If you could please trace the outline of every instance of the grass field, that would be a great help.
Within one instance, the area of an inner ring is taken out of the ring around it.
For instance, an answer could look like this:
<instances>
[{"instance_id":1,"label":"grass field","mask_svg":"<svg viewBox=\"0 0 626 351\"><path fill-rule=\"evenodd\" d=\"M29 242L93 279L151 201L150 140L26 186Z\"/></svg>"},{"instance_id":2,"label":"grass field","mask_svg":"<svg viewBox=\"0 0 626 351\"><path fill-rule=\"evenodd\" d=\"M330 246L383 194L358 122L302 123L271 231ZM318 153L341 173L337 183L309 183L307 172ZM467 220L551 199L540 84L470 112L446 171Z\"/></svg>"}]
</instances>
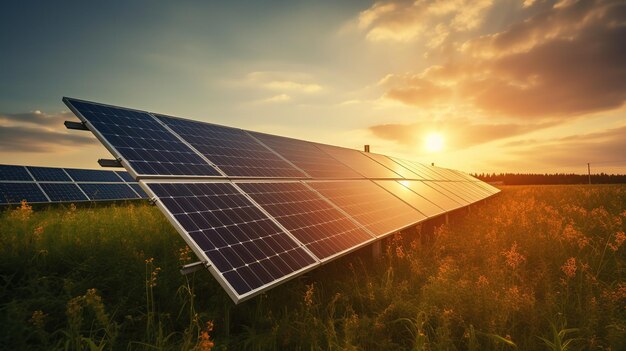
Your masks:
<instances>
[{"instance_id":1,"label":"grass field","mask_svg":"<svg viewBox=\"0 0 626 351\"><path fill-rule=\"evenodd\" d=\"M383 242L383 257L375 261L367 248L338 260L239 305L235 306L205 269L186 277L179 274L178 267L195 259L158 209L143 203L87 206L13 207L2 212L0 220L0 349L133 350L318 350L570 350L587 349L626 350L626 234L626 186L507 186L499 196L453 217L449 225L398 234Z\"/></svg>"}]
</instances>

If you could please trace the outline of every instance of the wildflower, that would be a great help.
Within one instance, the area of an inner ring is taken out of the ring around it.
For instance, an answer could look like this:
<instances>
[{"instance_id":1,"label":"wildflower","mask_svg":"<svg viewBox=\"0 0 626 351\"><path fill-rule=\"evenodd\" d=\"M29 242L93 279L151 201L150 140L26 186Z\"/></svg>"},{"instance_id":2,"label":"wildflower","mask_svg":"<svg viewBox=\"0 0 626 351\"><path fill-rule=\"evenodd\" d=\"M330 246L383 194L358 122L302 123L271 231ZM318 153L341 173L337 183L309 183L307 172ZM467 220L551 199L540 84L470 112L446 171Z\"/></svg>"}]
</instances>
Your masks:
<instances>
[{"instance_id":1,"label":"wildflower","mask_svg":"<svg viewBox=\"0 0 626 351\"><path fill-rule=\"evenodd\" d=\"M483 275L480 275L477 281L476 285L480 288L487 286L489 283L488 279Z\"/></svg>"},{"instance_id":2,"label":"wildflower","mask_svg":"<svg viewBox=\"0 0 626 351\"><path fill-rule=\"evenodd\" d=\"M185 248L180 248L178 251L179 260L181 263L185 263L191 261L191 255L190 257L191 249L187 246L183 247Z\"/></svg>"},{"instance_id":3,"label":"wildflower","mask_svg":"<svg viewBox=\"0 0 626 351\"><path fill-rule=\"evenodd\" d=\"M507 265L513 269L515 269L521 265L522 263L526 261L526 257L517 251L517 244L518 243L514 242L510 250L506 251L502 251L501 255L502 254L505 258L506 262Z\"/></svg>"},{"instance_id":4,"label":"wildflower","mask_svg":"<svg viewBox=\"0 0 626 351\"><path fill-rule=\"evenodd\" d=\"M313 302L314 286L313 282L312 284L308 285L307 286L307 291L305 292L304 299L305 305L308 307L312 306Z\"/></svg>"},{"instance_id":5,"label":"wildflower","mask_svg":"<svg viewBox=\"0 0 626 351\"><path fill-rule=\"evenodd\" d=\"M33 325L38 329L43 329L45 324L45 320L48 315L49 314L45 314L42 310L35 310L33 313L29 322Z\"/></svg>"},{"instance_id":6,"label":"wildflower","mask_svg":"<svg viewBox=\"0 0 626 351\"><path fill-rule=\"evenodd\" d=\"M570 257L561 268L561 269L565 275L569 278L573 278L576 274L577 268L576 260L574 257Z\"/></svg>"},{"instance_id":7,"label":"wildflower","mask_svg":"<svg viewBox=\"0 0 626 351\"><path fill-rule=\"evenodd\" d=\"M214 342L210 339L210 332L212 332L213 328L213 321L208 321L206 324L206 328L200 334L198 342L198 347L196 348L200 351L211 351L214 346Z\"/></svg>"},{"instance_id":8,"label":"wildflower","mask_svg":"<svg viewBox=\"0 0 626 351\"><path fill-rule=\"evenodd\" d=\"M12 217L22 221L27 221L33 213L32 206L28 205L28 204L26 200L22 200L20 206L11 212Z\"/></svg>"},{"instance_id":9,"label":"wildflower","mask_svg":"<svg viewBox=\"0 0 626 351\"><path fill-rule=\"evenodd\" d=\"M618 250L626 239L626 234L623 232L616 232L614 242L612 242L608 243L608 245L611 249L614 252Z\"/></svg>"},{"instance_id":10,"label":"wildflower","mask_svg":"<svg viewBox=\"0 0 626 351\"><path fill-rule=\"evenodd\" d=\"M44 229L43 225L41 225L34 229L33 234L33 238L36 242L37 241L42 237L40 236L44 233Z\"/></svg>"}]
</instances>

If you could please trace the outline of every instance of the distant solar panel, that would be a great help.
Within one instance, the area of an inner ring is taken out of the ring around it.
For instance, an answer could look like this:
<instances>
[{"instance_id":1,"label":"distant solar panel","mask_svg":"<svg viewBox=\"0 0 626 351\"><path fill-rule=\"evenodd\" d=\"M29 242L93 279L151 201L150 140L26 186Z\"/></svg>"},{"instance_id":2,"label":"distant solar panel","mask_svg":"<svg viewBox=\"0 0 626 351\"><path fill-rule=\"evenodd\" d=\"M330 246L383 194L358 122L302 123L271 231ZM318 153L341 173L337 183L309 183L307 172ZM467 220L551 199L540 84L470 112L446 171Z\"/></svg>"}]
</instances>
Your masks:
<instances>
[{"instance_id":1,"label":"distant solar panel","mask_svg":"<svg viewBox=\"0 0 626 351\"><path fill-rule=\"evenodd\" d=\"M237 302L314 266L318 262L313 257L234 187L228 183L155 183L147 182L146 186L152 191L188 243L201 257L205 257L211 264L212 273Z\"/></svg>"},{"instance_id":2,"label":"distant solar panel","mask_svg":"<svg viewBox=\"0 0 626 351\"><path fill-rule=\"evenodd\" d=\"M43 202L48 202L48 200L36 183L22 183L14 182L8 183L4 182L0 182L0 204L17 204L24 200L30 203Z\"/></svg>"},{"instance_id":3,"label":"distant solar panel","mask_svg":"<svg viewBox=\"0 0 626 351\"><path fill-rule=\"evenodd\" d=\"M366 156L361 152L356 150L321 144L316 144L316 146L337 160L346 165L366 178L402 178L401 176L377 162Z\"/></svg>"},{"instance_id":4,"label":"distant solar panel","mask_svg":"<svg viewBox=\"0 0 626 351\"><path fill-rule=\"evenodd\" d=\"M311 181L306 183L339 207L371 232L378 237L390 234L422 220L427 217L379 186L369 181Z\"/></svg>"},{"instance_id":5,"label":"distant solar panel","mask_svg":"<svg viewBox=\"0 0 626 351\"><path fill-rule=\"evenodd\" d=\"M90 123L96 135L101 135L104 143L109 146L117 154L124 159L136 174L147 175L192 175L217 176L221 174L169 131L148 113L102 105L68 98L64 98L64 103L80 118Z\"/></svg>"},{"instance_id":6,"label":"distant solar panel","mask_svg":"<svg viewBox=\"0 0 626 351\"><path fill-rule=\"evenodd\" d=\"M99 170L81 169L66 168L65 170L75 182L107 182L118 183L123 181L115 172Z\"/></svg>"},{"instance_id":7,"label":"distant solar panel","mask_svg":"<svg viewBox=\"0 0 626 351\"><path fill-rule=\"evenodd\" d=\"M286 159L304 171L313 178L363 178L362 176L349 168L318 148L312 143L300 140L253 132L250 134L256 138Z\"/></svg>"},{"instance_id":8,"label":"distant solar panel","mask_svg":"<svg viewBox=\"0 0 626 351\"><path fill-rule=\"evenodd\" d=\"M27 166L28 171L29 171L36 181L53 181L70 182L72 181L63 169L59 168L43 167L39 167Z\"/></svg>"},{"instance_id":9,"label":"distant solar panel","mask_svg":"<svg viewBox=\"0 0 626 351\"><path fill-rule=\"evenodd\" d=\"M268 177L288 178L293 177L305 177L305 175L275 153L262 145L248 134L242 130L210 124L157 115L159 119L206 157L221 170L229 176Z\"/></svg>"},{"instance_id":10,"label":"distant solar panel","mask_svg":"<svg viewBox=\"0 0 626 351\"><path fill-rule=\"evenodd\" d=\"M283 226L298 240L302 243L321 260L325 260L355 248L372 240L373 236L325 200L316 192L310 189L300 182L268 182L266 183L237 183L238 186Z\"/></svg>"},{"instance_id":11,"label":"distant solar panel","mask_svg":"<svg viewBox=\"0 0 626 351\"><path fill-rule=\"evenodd\" d=\"M407 203L428 217L433 217L444 213L453 208L443 208L430 201L425 197L421 196L394 180L380 180L375 182L386 190Z\"/></svg>"},{"instance_id":12,"label":"distant solar panel","mask_svg":"<svg viewBox=\"0 0 626 351\"><path fill-rule=\"evenodd\" d=\"M114 184L92 183L78 183L79 186L89 198L91 200L105 200L128 199L136 199L140 197L126 184Z\"/></svg>"},{"instance_id":13,"label":"distant solar panel","mask_svg":"<svg viewBox=\"0 0 626 351\"><path fill-rule=\"evenodd\" d=\"M32 178L24 166L4 165L0 165L0 181L32 181Z\"/></svg>"},{"instance_id":14,"label":"distant solar panel","mask_svg":"<svg viewBox=\"0 0 626 351\"><path fill-rule=\"evenodd\" d=\"M44 191L48 196L51 202L64 202L81 201L85 201L89 200L76 184L72 183L40 183L40 185Z\"/></svg>"}]
</instances>

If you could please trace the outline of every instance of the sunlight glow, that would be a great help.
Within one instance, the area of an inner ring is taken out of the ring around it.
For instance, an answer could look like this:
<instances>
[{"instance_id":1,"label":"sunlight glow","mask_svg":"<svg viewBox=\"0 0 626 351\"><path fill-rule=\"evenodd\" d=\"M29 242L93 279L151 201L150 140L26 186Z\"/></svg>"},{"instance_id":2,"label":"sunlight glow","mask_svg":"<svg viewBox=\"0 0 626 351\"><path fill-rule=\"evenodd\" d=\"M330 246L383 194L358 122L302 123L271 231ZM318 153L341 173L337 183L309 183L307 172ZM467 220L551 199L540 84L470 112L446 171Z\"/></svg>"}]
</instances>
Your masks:
<instances>
[{"instance_id":1,"label":"sunlight glow","mask_svg":"<svg viewBox=\"0 0 626 351\"><path fill-rule=\"evenodd\" d=\"M439 152L443 150L444 146L444 138L442 134L436 132L432 132L427 135L426 136L424 140L424 145L425 149L429 152Z\"/></svg>"}]
</instances>

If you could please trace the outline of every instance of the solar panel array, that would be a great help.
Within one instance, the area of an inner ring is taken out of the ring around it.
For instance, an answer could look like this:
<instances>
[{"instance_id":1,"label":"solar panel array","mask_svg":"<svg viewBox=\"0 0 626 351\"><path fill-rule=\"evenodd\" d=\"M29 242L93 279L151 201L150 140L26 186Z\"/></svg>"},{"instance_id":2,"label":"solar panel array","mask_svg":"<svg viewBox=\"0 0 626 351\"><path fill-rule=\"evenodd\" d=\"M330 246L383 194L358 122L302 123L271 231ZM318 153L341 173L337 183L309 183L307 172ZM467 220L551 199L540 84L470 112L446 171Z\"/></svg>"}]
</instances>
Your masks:
<instances>
[{"instance_id":1,"label":"solar panel array","mask_svg":"<svg viewBox=\"0 0 626 351\"><path fill-rule=\"evenodd\" d=\"M118 200L147 199L147 194L127 172L66 168L37 167L31 166L0 165L0 205L17 204L24 200L30 203L73 202L108 200Z\"/></svg>"},{"instance_id":2,"label":"solar panel array","mask_svg":"<svg viewBox=\"0 0 626 351\"><path fill-rule=\"evenodd\" d=\"M69 98L63 98L64 102L121 163L146 191L233 300L238 303L333 259L400 230L479 201L497 193L498 189L462 172L350 149L261 133ZM20 177L19 172L5 170L13 177Z\"/></svg>"}]
</instances>

